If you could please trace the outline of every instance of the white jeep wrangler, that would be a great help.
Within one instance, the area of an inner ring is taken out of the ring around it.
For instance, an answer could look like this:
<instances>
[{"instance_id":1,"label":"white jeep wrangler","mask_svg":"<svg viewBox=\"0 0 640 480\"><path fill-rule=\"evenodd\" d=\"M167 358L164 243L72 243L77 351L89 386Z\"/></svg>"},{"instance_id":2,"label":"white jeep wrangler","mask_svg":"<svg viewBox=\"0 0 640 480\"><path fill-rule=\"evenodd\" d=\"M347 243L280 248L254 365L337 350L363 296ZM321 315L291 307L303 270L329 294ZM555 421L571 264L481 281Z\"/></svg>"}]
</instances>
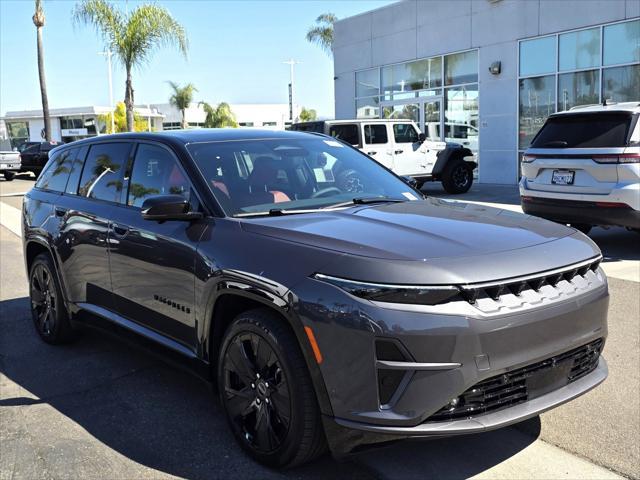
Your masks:
<instances>
[{"instance_id":1,"label":"white jeep wrangler","mask_svg":"<svg viewBox=\"0 0 640 480\"><path fill-rule=\"evenodd\" d=\"M356 120L338 120L295 123L290 128L291 130L313 132L327 134L355 147L398 175L412 177L416 182L416 188L421 188L425 181L441 181L445 190L449 193L463 193L469 190L473 181L473 171L477 166L473 153L462 145L430 140L422 133L414 122L409 120L365 119Z\"/></svg>"}]
</instances>

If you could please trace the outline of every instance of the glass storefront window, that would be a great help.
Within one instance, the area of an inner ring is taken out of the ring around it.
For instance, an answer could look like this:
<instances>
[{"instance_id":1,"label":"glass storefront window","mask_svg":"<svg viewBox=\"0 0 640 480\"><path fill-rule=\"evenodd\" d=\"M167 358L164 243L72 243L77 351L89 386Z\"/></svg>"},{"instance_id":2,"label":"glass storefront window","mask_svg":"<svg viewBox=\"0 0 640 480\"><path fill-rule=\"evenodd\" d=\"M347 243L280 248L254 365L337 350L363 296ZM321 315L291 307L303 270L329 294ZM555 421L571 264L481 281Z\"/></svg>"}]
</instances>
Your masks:
<instances>
[{"instance_id":1,"label":"glass storefront window","mask_svg":"<svg viewBox=\"0 0 640 480\"><path fill-rule=\"evenodd\" d=\"M392 65L382 68L382 91L386 94L397 92L408 92L425 89L436 88L442 86L442 57L435 57L396 65Z\"/></svg>"},{"instance_id":2,"label":"glass storefront window","mask_svg":"<svg viewBox=\"0 0 640 480\"><path fill-rule=\"evenodd\" d=\"M568 33L559 36L559 70L563 71L579 69L600 66L600 27Z\"/></svg>"},{"instance_id":3,"label":"glass storefront window","mask_svg":"<svg viewBox=\"0 0 640 480\"><path fill-rule=\"evenodd\" d=\"M640 62L640 19L628 22L620 23L604 27L603 42L603 65L611 65L636 62Z\"/></svg>"},{"instance_id":4,"label":"glass storefront window","mask_svg":"<svg viewBox=\"0 0 640 480\"><path fill-rule=\"evenodd\" d=\"M478 81L478 55L476 50L455 54L444 56L445 78L445 85L453 85L469 83L473 83Z\"/></svg>"},{"instance_id":5,"label":"glass storefront window","mask_svg":"<svg viewBox=\"0 0 640 480\"><path fill-rule=\"evenodd\" d=\"M523 79L519 79L519 149L526 149L535 135L542 126L549 115L555 111L555 75Z\"/></svg>"},{"instance_id":6,"label":"glass storefront window","mask_svg":"<svg viewBox=\"0 0 640 480\"><path fill-rule=\"evenodd\" d=\"M418 123L420 115L420 108L419 104L397 104L399 105L385 106L383 109L383 118L394 119L403 119L412 120Z\"/></svg>"},{"instance_id":7,"label":"glass storefront window","mask_svg":"<svg viewBox=\"0 0 640 480\"><path fill-rule=\"evenodd\" d=\"M27 122L6 122L11 148L17 148L29 140L29 126Z\"/></svg>"},{"instance_id":8,"label":"glass storefront window","mask_svg":"<svg viewBox=\"0 0 640 480\"><path fill-rule=\"evenodd\" d=\"M366 98L361 98L356 100L356 118L379 118L379 97L370 97Z\"/></svg>"},{"instance_id":9,"label":"glass storefront window","mask_svg":"<svg viewBox=\"0 0 640 480\"><path fill-rule=\"evenodd\" d=\"M640 101L640 64L627 66L603 69L602 98L608 100L617 102L636 101Z\"/></svg>"},{"instance_id":10,"label":"glass storefront window","mask_svg":"<svg viewBox=\"0 0 640 480\"><path fill-rule=\"evenodd\" d=\"M595 104L599 103L599 93L600 73L598 69L588 71L564 74L559 75L558 84L558 102L557 111L563 111L579 105Z\"/></svg>"},{"instance_id":11,"label":"glass storefront window","mask_svg":"<svg viewBox=\"0 0 640 480\"><path fill-rule=\"evenodd\" d=\"M521 42L519 56L519 70L521 76L537 75L554 72L556 68L556 36L550 36Z\"/></svg>"},{"instance_id":12,"label":"glass storefront window","mask_svg":"<svg viewBox=\"0 0 640 480\"><path fill-rule=\"evenodd\" d=\"M444 125L445 141L453 142L461 144L475 152L478 150L478 124L479 108L478 99L478 84L466 86L447 88L445 92L444 121Z\"/></svg>"},{"instance_id":13,"label":"glass storefront window","mask_svg":"<svg viewBox=\"0 0 640 480\"><path fill-rule=\"evenodd\" d=\"M363 97L379 95L380 79L380 73L378 68L357 72L355 75L356 81L356 97Z\"/></svg>"}]
</instances>

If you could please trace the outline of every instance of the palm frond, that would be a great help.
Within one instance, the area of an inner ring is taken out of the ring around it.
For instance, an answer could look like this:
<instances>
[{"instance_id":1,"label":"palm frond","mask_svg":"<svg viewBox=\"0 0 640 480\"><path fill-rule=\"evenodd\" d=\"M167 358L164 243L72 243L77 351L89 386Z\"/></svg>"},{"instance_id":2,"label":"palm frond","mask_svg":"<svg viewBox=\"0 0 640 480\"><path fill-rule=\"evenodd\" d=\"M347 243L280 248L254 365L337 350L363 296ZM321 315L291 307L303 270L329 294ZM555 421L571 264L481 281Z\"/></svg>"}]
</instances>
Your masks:
<instances>
[{"instance_id":1,"label":"palm frond","mask_svg":"<svg viewBox=\"0 0 640 480\"><path fill-rule=\"evenodd\" d=\"M104 0L85 0L75 6L72 17L74 25L85 24L93 26L98 34L102 36L109 49L121 58L124 48L122 35L124 28L124 22L121 13L110 3Z\"/></svg>"},{"instance_id":2,"label":"palm frond","mask_svg":"<svg viewBox=\"0 0 640 480\"><path fill-rule=\"evenodd\" d=\"M331 55L333 46L334 32L333 25L337 20L337 16L332 13L323 13L316 18L316 26L311 27L306 34L306 38L310 43L314 43L318 45L329 55Z\"/></svg>"}]
</instances>

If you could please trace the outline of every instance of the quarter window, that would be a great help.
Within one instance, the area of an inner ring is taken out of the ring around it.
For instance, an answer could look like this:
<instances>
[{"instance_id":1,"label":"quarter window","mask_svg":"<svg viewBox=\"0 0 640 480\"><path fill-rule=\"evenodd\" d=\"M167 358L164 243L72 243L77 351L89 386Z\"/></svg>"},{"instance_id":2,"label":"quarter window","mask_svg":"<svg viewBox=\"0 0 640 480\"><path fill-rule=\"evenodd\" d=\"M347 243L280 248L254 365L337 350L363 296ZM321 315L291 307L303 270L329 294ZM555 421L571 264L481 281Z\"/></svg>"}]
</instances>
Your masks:
<instances>
[{"instance_id":1,"label":"quarter window","mask_svg":"<svg viewBox=\"0 0 640 480\"><path fill-rule=\"evenodd\" d=\"M106 143L91 146L83 171L79 189L79 194L86 197L114 202L119 200L122 189L122 172L127 161L131 146L129 143Z\"/></svg>"},{"instance_id":2,"label":"quarter window","mask_svg":"<svg viewBox=\"0 0 640 480\"><path fill-rule=\"evenodd\" d=\"M179 166L177 160L169 151L162 147L148 144L140 144L137 150L132 170L127 202L129 206L141 207L145 200L150 197L156 195L171 194L180 195L189 200L191 187L185 175Z\"/></svg>"},{"instance_id":3,"label":"quarter window","mask_svg":"<svg viewBox=\"0 0 640 480\"><path fill-rule=\"evenodd\" d=\"M358 145L359 143L358 126L355 124L343 124L339 125L331 125L329 132L332 137L342 140L352 145Z\"/></svg>"},{"instance_id":4,"label":"quarter window","mask_svg":"<svg viewBox=\"0 0 640 480\"><path fill-rule=\"evenodd\" d=\"M35 186L42 189L57 192L64 192L67 182L77 150L78 149L68 149L54 155L50 160L47 167L40 176Z\"/></svg>"},{"instance_id":5,"label":"quarter window","mask_svg":"<svg viewBox=\"0 0 640 480\"><path fill-rule=\"evenodd\" d=\"M387 130L386 125L364 125L365 143L368 144L386 144L388 141Z\"/></svg>"}]
</instances>

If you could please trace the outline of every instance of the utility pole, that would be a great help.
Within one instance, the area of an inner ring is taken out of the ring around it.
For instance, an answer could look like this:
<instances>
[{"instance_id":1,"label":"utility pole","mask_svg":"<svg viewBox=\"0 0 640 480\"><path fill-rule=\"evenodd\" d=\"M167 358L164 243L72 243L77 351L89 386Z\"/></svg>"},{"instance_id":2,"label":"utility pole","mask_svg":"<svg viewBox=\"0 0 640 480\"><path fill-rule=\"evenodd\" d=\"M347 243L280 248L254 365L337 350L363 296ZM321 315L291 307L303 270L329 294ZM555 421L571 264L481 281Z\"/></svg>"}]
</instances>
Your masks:
<instances>
[{"instance_id":1,"label":"utility pole","mask_svg":"<svg viewBox=\"0 0 640 480\"><path fill-rule=\"evenodd\" d=\"M115 124L114 113L113 96L112 73L112 65L111 58L113 54L110 50L98 53L99 55L103 55L107 57L108 69L108 76L109 98L109 104L111 111L110 118L111 116L111 133L115 133Z\"/></svg>"},{"instance_id":2,"label":"utility pole","mask_svg":"<svg viewBox=\"0 0 640 480\"><path fill-rule=\"evenodd\" d=\"M290 65L290 72L289 95L289 110L290 120L293 124L294 120L294 110L293 112L294 104L294 65L301 63L293 59L291 59L282 63Z\"/></svg>"}]
</instances>

